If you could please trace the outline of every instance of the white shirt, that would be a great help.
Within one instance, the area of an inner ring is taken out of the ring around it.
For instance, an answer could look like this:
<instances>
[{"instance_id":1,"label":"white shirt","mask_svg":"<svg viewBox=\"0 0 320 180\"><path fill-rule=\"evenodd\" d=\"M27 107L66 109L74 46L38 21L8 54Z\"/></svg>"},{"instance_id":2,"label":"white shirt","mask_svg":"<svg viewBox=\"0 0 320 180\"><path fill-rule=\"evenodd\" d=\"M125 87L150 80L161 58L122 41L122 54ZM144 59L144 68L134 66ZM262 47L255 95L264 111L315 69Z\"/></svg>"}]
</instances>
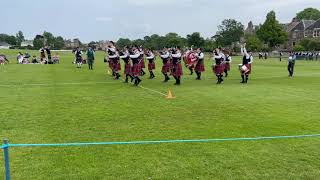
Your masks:
<instances>
[{"instance_id":1,"label":"white shirt","mask_svg":"<svg viewBox=\"0 0 320 180\"><path fill-rule=\"evenodd\" d=\"M245 55L247 59L251 59L250 60L249 64L253 63L253 55L252 57L249 53L248 55L247 51L245 47L243 48L241 48L241 52L244 57Z\"/></svg>"},{"instance_id":2,"label":"white shirt","mask_svg":"<svg viewBox=\"0 0 320 180\"><path fill-rule=\"evenodd\" d=\"M198 57L200 59L204 59L204 53L201 52Z\"/></svg>"},{"instance_id":3,"label":"white shirt","mask_svg":"<svg viewBox=\"0 0 320 180\"><path fill-rule=\"evenodd\" d=\"M169 52L164 53L166 54L160 55L161 58L165 59L169 58L170 55Z\"/></svg>"},{"instance_id":4,"label":"white shirt","mask_svg":"<svg viewBox=\"0 0 320 180\"><path fill-rule=\"evenodd\" d=\"M170 55L174 58L180 58L181 57L181 53L179 51L175 54Z\"/></svg>"},{"instance_id":5,"label":"white shirt","mask_svg":"<svg viewBox=\"0 0 320 180\"><path fill-rule=\"evenodd\" d=\"M154 55L151 51L146 58L146 59L150 60L148 59L154 59L155 56Z\"/></svg>"}]
</instances>

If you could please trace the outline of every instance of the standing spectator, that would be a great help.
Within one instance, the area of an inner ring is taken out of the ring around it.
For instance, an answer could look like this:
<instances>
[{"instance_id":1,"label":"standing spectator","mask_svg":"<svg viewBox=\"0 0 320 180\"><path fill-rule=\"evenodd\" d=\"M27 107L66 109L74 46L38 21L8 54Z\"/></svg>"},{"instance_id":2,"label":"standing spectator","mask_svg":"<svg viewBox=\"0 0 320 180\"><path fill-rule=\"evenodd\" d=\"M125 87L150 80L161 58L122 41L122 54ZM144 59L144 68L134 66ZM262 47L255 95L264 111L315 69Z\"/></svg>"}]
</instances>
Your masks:
<instances>
[{"instance_id":1,"label":"standing spectator","mask_svg":"<svg viewBox=\"0 0 320 180\"><path fill-rule=\"evenodd\" d=\"M279 55L280 55L280 63L282 60L283 53L281 51Z\"/></svg>"},{"instance_id":2,"label":"standing spectator","mask_svg":"<svg viewBox=\"0 0 320 180\"><path fill-rule=\"evenodd\" d=\"M89 66L89 70L93 70L93 66L95 58L95 54L93 49L91 48L93 47L89 47L87 51L87 62Z\"/></svg>"},{"instance_id":3,"label":"standing spectator","mask_svg":"<svg viewBox=\"0 0 320 180\"><path fill-rule=\"evenodd\" d=\"M51 51L50 46L46 46L45 50L47 54L48 60L48 64L53 64L52 61Z\"/></svg>"},{"instance_id":4,"label":"standing spectator","mask_svg":"<svg viewBox=\"0 0 320 180\"><path fill-rule=\"evenodd\" d=\"M294 69L296 59L296 55L295 57L294 53L291 52L288 59L288 67L289 77L293 77Z\"/></svg>"},{"instance_id":5,"label":"standing spectator","mask_svg":"<svg viewBox=\"0 0 320 180\"><path fill-rule=\"evenodd\" d=\"M265 52L264 55L265 60L267 60L268 56L268 54L269 53Z\"/></svg>"},{"instance_id":6,"label":"standing spectator","mask_svg":"<svg viewBox=\"0 0 320 180\"><path fill-rule=\"evenodd\" d=\"M316 55L316 61L317 61L320 54L320 52L317 52Z\"/></svg>"}]
</instances>

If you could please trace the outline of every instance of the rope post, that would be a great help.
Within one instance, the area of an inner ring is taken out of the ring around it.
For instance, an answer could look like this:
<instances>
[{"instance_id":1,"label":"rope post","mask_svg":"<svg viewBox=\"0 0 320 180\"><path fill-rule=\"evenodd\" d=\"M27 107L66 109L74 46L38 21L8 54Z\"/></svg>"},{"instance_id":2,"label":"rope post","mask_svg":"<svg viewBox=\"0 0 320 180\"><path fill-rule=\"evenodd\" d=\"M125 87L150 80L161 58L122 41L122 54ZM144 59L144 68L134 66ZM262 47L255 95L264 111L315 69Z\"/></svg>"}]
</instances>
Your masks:
<instances>
[{"instance_id":1,"label":"rope post","mask_svg":"<svg viewBox=\"0 0 320 180\"><path fill-rule=\"evenodd\" d=\"M9 156L9 141L5 139L6 140L3 140L4 159L5 167L5 174L6 180L10 180L11 179L10 176L10 171Z\"/></svg>"}]
</instances>

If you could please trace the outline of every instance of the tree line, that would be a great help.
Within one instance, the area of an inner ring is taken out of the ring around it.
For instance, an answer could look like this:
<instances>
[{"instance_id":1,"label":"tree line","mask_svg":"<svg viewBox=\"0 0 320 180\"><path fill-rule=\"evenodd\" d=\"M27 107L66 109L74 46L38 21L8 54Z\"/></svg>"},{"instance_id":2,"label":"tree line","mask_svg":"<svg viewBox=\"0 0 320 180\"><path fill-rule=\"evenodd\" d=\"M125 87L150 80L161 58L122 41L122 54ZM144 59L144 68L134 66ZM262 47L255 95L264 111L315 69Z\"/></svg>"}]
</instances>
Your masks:
<instances>
[{"instance_id":1,"label":"tree line","mask_svg":"<svg viewBox=\"0 0 320 180\"><path fill-rule=\"evenodd\" d=\"M283 27L276 18L276 14L274 11L270 11L267 15L264 23L260 25L254 34L246 34L242 23L234 19L226 19L222 21L221 25L218 26L218 31L212 37L206 38L202 37L199 32L194 32L183 37L173 31L163 36L155 34L139 39L132 40L127 38L119 38L116 42L118 47L122 48L125 46L137 45L156 50L161 49L164 47L169 47L180 46L181 48L194 46L195 47L202 47L206 51L211 51L213 47L223 47L228 48L234 51L239 51L239 44L245 42L246 42L249 49L253 51L269 51L285 44L288 40L288 36ZM55 36L49 32L45 32L41 35L37 35L33 40L33 49L38 49L46 45L50 45L52 49L60 49L65 48L65 42L63 37L59 36ZM18 48L21 47L21 43L25 40L22 30L14 35L0 34L0 40L8 43ZM295 48L297 50L320 50L320 41L315 39L305 39L298 44ZM298 19L309 19L316 20L320 19L320 10L312 8L308 8L296 14ZM98 42L91 41L88 45L95 46Z\"/></svg>"}]
</instances>

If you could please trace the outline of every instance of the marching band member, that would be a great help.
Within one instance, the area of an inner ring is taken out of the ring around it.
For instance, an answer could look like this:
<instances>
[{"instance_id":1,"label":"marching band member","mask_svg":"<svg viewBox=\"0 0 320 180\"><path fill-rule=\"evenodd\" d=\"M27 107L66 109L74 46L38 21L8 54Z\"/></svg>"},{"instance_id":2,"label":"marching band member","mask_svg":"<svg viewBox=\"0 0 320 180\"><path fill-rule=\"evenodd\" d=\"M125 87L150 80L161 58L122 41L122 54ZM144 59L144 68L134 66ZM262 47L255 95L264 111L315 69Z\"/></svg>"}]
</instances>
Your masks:
<instances>
[{"instance_id":1,"label":"marching band member","mask_svg":"<svg viewBox=\"0 0 320 180\"><path fill-rule=\"evenodd\" d=\"M219 49L217 49L219 48L215 49L213 56L214 57L215 65L213 66L213 70L217 78L217 84L221 84L223 82L223 78L221 77L223 77L224 67L223 62L224 60L222 54L221 54Z\"/></svg>"},{"instance_id":2,"label":"marching band member","mask_svg":"<svg viewBox=\"0 0 320 180\"><path fill-rule=\"evenodd\" d=\"M106 49L106 53L109 57L105 59L108 59L104 61L109 63L108 64L108 65L112 73L112 76L115 76L113 69L113 60L110 59L110 55L111 56L115 53L116 49L115 44L113 41L110 41L109 44Z\"/></svg>"},{"instance_id":3,"label":"marching band member","mask_svg":"<svg viewBox=\"0 0 320 180\"><path fill-rule=\"evenodd\" d=\"M9 62L5 55L1 54L0 55L0 65L5 65L6 62Z\"/></svg>"},{"instance_id":4,"label":"marching band member","mask_svg":"<svg viewBox=\"0 0 320 180\"><path fill-rule=\"evenodd\" d=\"M162 52L160 52L160 56L163 62L162 71L163 74L165 78L164 82L168 82L170 79L168 75L168 74L170 71L170 54L167 49L168 48L164 48Z\"/></svg>"},{"instance_id":5,"label":"marching band member","mask_svg":"<svg viewBox=\"0 0 320 180\"><path fill-rule=\"evenodd\" d=\"M81 68L82 66L82 52L78 46L75 52L74 51L75 55L76 63L77 64L77 68Z\"/></svg>"},{"instance_id":6,"label":"marching band member","mask_svg":"<svg viewBox=\"0 0 320 180\"><path fill-rule=\"evenodd\" d=\"M173 49L172 52L171 56L172 58L172 74L176 81L177 82L173 85L180 85L181 83L181 77L183 74L181 63L181 55L182 57L181 52L179 46L177 49Z\"/></svg>"},{"instance_id":7,"label":"marching band member","mask_svg":"<svg viewBox=\"0 0 320 180\"><path fill-rule=\"evenodd\" d=\"M146 58L148 61L148 69L150 73L150 75L149 79L151 79L155 78L154 72L153 72L155 69L155 57L152 51L151 50L147 50L146 53Z\"/></svg>"},{"instance_id":8,"label":"marching band member","mask_svg":"<svg viewBox=\"0 0 320 180\"><path fill-rule=\"evenodd\" d=\"M124 51L121 51L120 53L120 57L124 62L125 66L124 64L124 73L126 76L125 83L128 83L128 77L132 78L131 79L131 83L133 80L132 71L132 67L130 63L130 54L127 47L125 47Z\"/></svg>"},{"instance_id":9,"label":"marching band member","mask_svg":"<svg viewBox=\"0 0 320 180\"><path fill-rule=\"evenodd\" d=\"M139 49L140 55L140 60L141 72L141 76L144 76L146 74L144 70L145 66L144 53L144 49L143 51L142 45Z\"/></svg>"},{"instance_id":10,"label":"marching band member","mask_svg":"<svg viewBox=\"0 0 320 180\"><path fill-rule=\"evenodd\" d=\"M226 54L225 59L225 65L224 69L225 77L228 77L228 71L230 71L231 64L232 60L232 57L228 54Z\"/></svg>"},{"instance_id":11,"label":"marching band member","mask_svg":"<svg viewBox=\"0 0 320 180\"><path fill-rule=\"evenodd\" d=\"M188 49L184 54L183 59L184 62L186 67L190 70L190 75L193 75L194 71L194 63L193 65L192 60L194 57L194 52L193 54L192 49Z\"/></svg>"},{"instance_id":12,"label":"marching band member","mask_svg":"<svg viewBox=\"0 0 320 180\"><path fill-rule=\"evenodd\" d=\"M197 56L198 60L196 65L195 67L195 71L197 75L196 81L197 80L201 80L201 73L205 71L204 62L204 55L203 50L202 48L198 48L197 51Z\"/></svg>"},{"instance_id":13,"label":"marching band member","mask_svg":"<svg viewBox=\"0 0 320 180\"><path fill-rule=\"evenodd\" d=\"M130 55L130 57L132 61L133 64L132 71L134 78L134 85L137 86L139 85L142 80L138 77L141 75L141 64L140 60L141 53L140 53L138 48L136 47L135 47L131 50Z\"/></svg>"},{"instance_id":14,"label":"marching band member","mask_svg":"<svg viewBox=\"0 0 320 180\"><path fill-rule=\"evenodd\" d=\"M289 77L293 77L295 63L296 59L296 55L292 52L291 52L288 59L288 67Z\"/></svg>"},{"instance_id":15,"label":"marching band member","mask_svg":"<svg viewBox=\"0 0 320 180\"><path fill-rule=\"evenodd\" d=\"M253 61L253 57L250 51L248 52L246 49L246 44L244 44L241 48L241 52L243 56L241 71L241 75L242 79L241 83L247 83L249 78L249 74L251 73L251 67L252 69L251 65Z\"/></svg>"}]
</instances>

